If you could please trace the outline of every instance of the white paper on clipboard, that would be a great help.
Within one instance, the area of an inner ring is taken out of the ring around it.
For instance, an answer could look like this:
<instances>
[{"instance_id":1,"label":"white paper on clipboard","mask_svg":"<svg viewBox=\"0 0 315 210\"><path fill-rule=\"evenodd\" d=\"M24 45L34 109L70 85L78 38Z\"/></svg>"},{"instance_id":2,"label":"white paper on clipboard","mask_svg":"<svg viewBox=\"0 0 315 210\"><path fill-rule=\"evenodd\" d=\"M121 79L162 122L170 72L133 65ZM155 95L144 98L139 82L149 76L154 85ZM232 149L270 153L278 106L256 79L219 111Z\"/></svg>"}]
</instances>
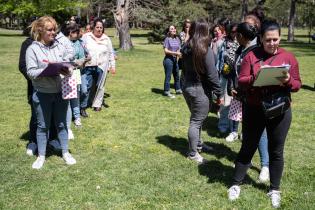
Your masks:
<instances>
[{"instance_id":1,"label":"white paper on clipboard","mask_svg":"<svg viewBox=\"0 0 315 210\"><path fill-rule=\"evenodd\" d=\"M288 72L290 68L290 65L288 64L284 65L278 66L265 66L261 67L257 75L253 85L254 86L258 87L263 86L280 85L281 83L278 79L282 77L283 77L283 73L284 71Z\"/></svg>"}]
</instances>

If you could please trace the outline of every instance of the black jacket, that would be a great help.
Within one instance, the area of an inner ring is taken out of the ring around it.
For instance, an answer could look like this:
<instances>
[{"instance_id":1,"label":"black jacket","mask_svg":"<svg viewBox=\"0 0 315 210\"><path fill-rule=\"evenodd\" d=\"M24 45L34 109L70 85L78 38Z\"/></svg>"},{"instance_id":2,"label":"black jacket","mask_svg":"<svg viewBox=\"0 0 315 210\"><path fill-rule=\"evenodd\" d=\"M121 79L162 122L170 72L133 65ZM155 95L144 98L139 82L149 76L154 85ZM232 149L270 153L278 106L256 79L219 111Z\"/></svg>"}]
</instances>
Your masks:
<instances>
[{"instance_id":1,"label":"black jacket","mask_svg":"<svg viewBox=\"0 0 315 210\"><path fill-rule=\"evenodd\" d=\"M193 67L192 52L191 48L190 48L186 43L181 50L182 55L183 69L183 73L184 87L186 83L187 84L201 84L203 87L206 94L206 95L211 96L213 93L219 99L222 95L222 89L221 89L218 75L218 71L216 70L213 50L209 47L206 55L204 59L205 69L205 74L199 76Z\"/></svg>"}]
</instances>

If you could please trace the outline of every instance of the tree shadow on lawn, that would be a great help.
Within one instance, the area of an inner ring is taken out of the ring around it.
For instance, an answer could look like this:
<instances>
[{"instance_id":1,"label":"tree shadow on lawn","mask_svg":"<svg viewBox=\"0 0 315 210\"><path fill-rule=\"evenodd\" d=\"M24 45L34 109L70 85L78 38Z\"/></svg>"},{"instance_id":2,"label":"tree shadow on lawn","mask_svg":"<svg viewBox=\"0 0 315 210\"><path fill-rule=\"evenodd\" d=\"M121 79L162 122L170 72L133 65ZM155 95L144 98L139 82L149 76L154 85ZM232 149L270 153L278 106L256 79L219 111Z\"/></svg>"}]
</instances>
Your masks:
<instances>
[{"instance_id":1,"label":"tree shadow on lawn","mask_svg":"<svg viewBox=\"0 0 315 210\"><path fill-rule=\"evenodd\" d=\"M232 180L234 172L234 168L230 166L227 166L221 163L220 161L216 160L212 160L202 164L198 165L198 170L200 175L208 177L208 183L213 183L218 182L223 183L228 189L232 184ZM268 187L264 184L256 182L255 180L250 177L250 176L246 175L243 181L243 184L248 184L252 185L256 188L266 191Z\"/></svg>"}]
</instances>

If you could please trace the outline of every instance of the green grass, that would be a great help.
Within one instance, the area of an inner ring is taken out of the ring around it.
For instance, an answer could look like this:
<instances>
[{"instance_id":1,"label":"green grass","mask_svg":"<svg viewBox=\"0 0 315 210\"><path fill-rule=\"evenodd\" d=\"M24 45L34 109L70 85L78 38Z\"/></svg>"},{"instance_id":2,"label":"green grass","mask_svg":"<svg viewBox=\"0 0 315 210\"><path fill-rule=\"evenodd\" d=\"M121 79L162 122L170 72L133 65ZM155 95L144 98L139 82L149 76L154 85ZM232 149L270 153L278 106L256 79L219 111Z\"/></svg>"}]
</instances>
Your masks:
<instances>
[{"instance_id":1,"label":"green grass","mask_svg":"<svg viewBox=\"0 0 315 210\"><path fill-rule=\"evenodd\" d=\"M215 148L215 152L203 155L210 161L207 165L199 166L186 159L185 155L188 149L187 136L189 113L186 105L182 97L171 100L162 96L164 73L162 65L163 54L161 45L151 45L147 43L146 31L133 30L133 39L135 49L130 52L118 52L117 73L109 76L106 86L107 93L111 96L105 99L109 107L98 114L89 109L90 118L83 120L83 128L79 130L73 128L76 139L70 142L71 151L78 163L73 166L66 166L58 153L50 153L43 168L38 171L30 169L35 157L27 157L24 150L27 143L28 122L30 115L30 110L26 100L26 82L17 69L20 43L25 39L16 33L0 30L0 69L1 76L0 90L1 94L0 109L0 209L270 209L271 205L266 193L267 186L257 183L259 160L257 153L253 160L254 168L250 169L242 190L241 198L233 203L227 200L226 190L230 183L233 171L233 162L240 147L240 142L227 144L223 139L213 137L216 131L216 117L210 114L202 133L202 137L207 143ZM304 86L299 92L293 95L293 120L285 148L285 167L282 182L282 209L315 209L315 191L314 134L315 110L314 84L315 80L314 63L315 46L302 43L283 43L286 48L296 54L300 64L300 72ZM116 48L119 40L112 36ZM108 30L109 35L114 35L114 30Z\"/></svg>"}]
</instances>

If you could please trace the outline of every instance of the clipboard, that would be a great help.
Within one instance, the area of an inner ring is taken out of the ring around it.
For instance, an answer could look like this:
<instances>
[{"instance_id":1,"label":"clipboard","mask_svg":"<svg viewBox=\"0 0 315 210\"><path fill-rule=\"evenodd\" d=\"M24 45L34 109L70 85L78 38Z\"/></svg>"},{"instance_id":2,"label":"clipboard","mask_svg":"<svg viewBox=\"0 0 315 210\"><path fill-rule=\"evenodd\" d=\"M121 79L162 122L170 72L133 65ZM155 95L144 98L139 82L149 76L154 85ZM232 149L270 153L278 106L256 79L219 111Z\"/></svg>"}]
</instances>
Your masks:
<instances>
[{"instance_id":1,"label":"clipboard","mask_svg":"<svg viewBox=\"0 0 315 210\"><path fill-rule=\"evenodd\" d=\"M54 63L49 63L47 67L43 70L39 76L41 77L58 76L61 69L66 68L68 68L74 66L74 62L55 62L57 63L52 62Z\"/></svg>"},{"instance_id":2,"label":"clipboard","mask_svg":"<svg viewBox=\"0 0 315 210\"><path fill-rule=\"evenodd\" d=\"M260 68L256 77L256 79L253 84L253 86L257 87L266 86L276 85L280 85L281 83L278 79L283 77L283 71L288 72L290 68L290 65L288 64L284 65L278 66L264 66Z\"/></svg>"}]
</instances>

